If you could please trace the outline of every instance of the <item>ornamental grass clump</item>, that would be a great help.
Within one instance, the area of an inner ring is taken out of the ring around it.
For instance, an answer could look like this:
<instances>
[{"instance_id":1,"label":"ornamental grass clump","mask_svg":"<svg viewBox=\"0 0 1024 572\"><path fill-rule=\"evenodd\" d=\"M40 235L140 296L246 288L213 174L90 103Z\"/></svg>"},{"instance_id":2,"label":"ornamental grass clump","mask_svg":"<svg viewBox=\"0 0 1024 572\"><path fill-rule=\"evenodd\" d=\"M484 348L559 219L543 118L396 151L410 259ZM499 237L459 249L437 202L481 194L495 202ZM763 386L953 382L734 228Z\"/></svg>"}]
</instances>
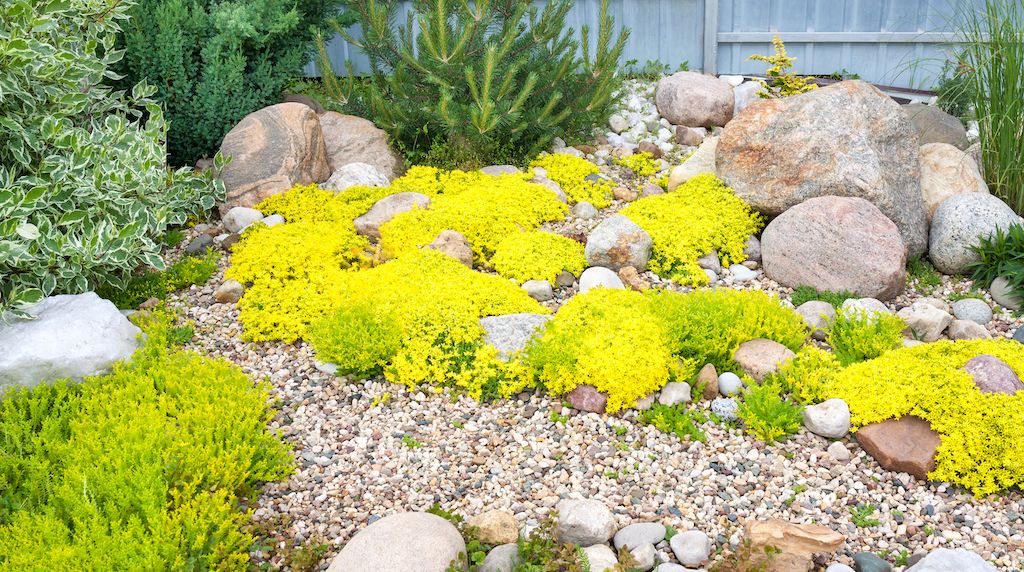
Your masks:
<instances>
[{"instance_id":1,"label":"ornamental grass clump","mask_svg":"<svg viewBox=\"0 0 1024 572\"><path fill-rule=\"evenodd\" d=\"M790 380L805 394L814 394L817 400L840 398L849 404L853 428L913 414L924 419L942 436L935 468L928 478L960 484L980 496L1020 487L1024 482L1024 425L1020 413L1024 408L1024 391L1014 394L982 393L964 367L971 358L985 354L1001 359L1019 376L1024 376L1024 354L1019 343L1009 340L977 340L952 342L942 341L890 351L879 357L851 365L820 376L790 376Z\"/></svg>"},{"instance_id":2,"label":"ornamental grass clump","mask_svg":"<svg viewBox=\"0 0 1024 572\"><path fill-rule=\"evenodd\" d=\"M605 208L611 204L612 196L612 183L606 179L594 180L587 180L588 176L599 175L600 169L597 165L582 158L567 154L560 153L542 155L531 162L530 167L541 168L545 170L548 178L557 183L565 193L570 203L589 202L597 208Z\"/></svg>"},{"instance_id":3,"label":"ornamental grass clump","mask_svg":"<svg viewBox=\"0 0 1024 572\"><path fill-rule=\"evenodd\" d=\"M511 234L499 244L491 261L493 268L502 276L514 279L520 284L530 280L546 280L554 286L557 276L564 271L578 277L587 267L583 244L564 236L542 231L529 231Z\"/></svg>"},{"instance_id":4,"label":"ornamental grass clump","mask_svg":"<svg viewBox=\"0 0 1024 572\"><path fill-rule=\"evenodd\" d=\"M554 395L564 395L582 384L589 384L608 396L606 407L608 413L635 406L636 401L660 389L672 379L689 380L696 372L696 361L678 359L672 355L665 332L657 315L653 313L646 298L641 293L614 289L595 289L576 296L563 305L541 334L527 345L525 361L541 385Z\"/></svg>"},{"instance_id":5,"label":"ornamental grass clump","mask_svg":"<svg viewBox=\"0 0 1024 572\"><path fill-rule=\"evenodd\" d=\"M254 385L238 367L222 359L212 359L190 352L168 350L170 320L158 311L141 320L147 339L130 361L117 364L109 375L88 378L78 385L65 380L10 392L0 402L0 479L3 491L0 504L0 568L14 570L52 569L57 570L246 570L254 538L246 530L250 517L239 508L243 497L252 498L261 483L282 479L292 471L293 460L285 444L267 426L274 413L268 406L269 388L261 383Z\"/></svg>"},{"instance_id":6,"label":"ornamental grass clump","mask_svg":"<svg viewBox=\"0 0 1024 572\"><path fill-rule=\"evenodd\" d=\"M408 8L408 17L398 18L397 11L407 12L396 0L354 0L348 4L357 15L363 37L356 39L339 27L338 32L368 57L371 74L367 81L338 84L334 94L358 115L367 117L394 139L414 164L438 156L454 156L486 164L491 156L502 155L518 164L547 147L555 136L575 136L607 121L623 78L619 71L619 60L629 33L623 29L616 35L606 0L602 1L597 17L598 31L593 38L586 24L574 34L567 23L573 0L548 0L539 6L527 0L480 0L471 3L448 0L415 0ZM327 57L321 57L321 76L333 75Z\"/></svg>"},{"instance_id":7,"label":"ornamental grass clump","mask_svg":"<svg viewBox=\"0 0 1024 572\"><path fill-rule=\"evenodd\" d=\"M707 275L698 263L698 259L714 250L718 252L723 265L727 266L745 260L746 241L763 226L763 219L712 174L701 174L669 193L642 198L620 211L652 236L653 242L648 268L658 274L685 285L705 285L708 281Z\"/></svg>"}]
</instances>

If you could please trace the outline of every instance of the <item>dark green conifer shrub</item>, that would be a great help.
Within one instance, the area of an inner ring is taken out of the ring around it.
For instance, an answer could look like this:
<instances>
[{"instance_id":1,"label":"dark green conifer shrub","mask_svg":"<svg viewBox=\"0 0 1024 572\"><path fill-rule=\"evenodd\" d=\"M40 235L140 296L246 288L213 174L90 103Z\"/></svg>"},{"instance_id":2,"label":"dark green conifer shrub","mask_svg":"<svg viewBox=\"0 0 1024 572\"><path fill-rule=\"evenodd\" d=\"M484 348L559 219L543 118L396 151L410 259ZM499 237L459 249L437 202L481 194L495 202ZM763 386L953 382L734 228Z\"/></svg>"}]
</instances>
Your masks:
<instances>
[{"instance_id":1,"label":"dark green conifer shrub","mask_svg":"<svg viewBox=\"0 0 1024 572\"><path fill-rule=\"evenodd\" d=\"M197 158L213 156L226 132L248 113L279 101L283 90L313 56L315 31L337 14L343 0L297 0L293 2L279 2L272 0L236 0L227 2L206 0L138 0L130 12L131 20L123 26L124 57L122 70L129 85L144 79L157 88L156 99L161 103L170 122L168 146L172 164L192 164Z\"/></svg>"},{"instance_id":2,"label":"dark green conifer shrub","mask_svg":"<svg viewBox=\"0 0 1024 572\"><path fill-rule=\"evenodd\" d=\"M573 0L549 0L539 9L529 0L481 0L471 3L448 0L414 0L405 24L396 26L398 0L353 0L350 7L357 13L363 36L358 41L342 30L338 31L367 54L373 74L367 82L325 82L354 112L369 118L390 134L414 163L433 157L460 157L485 163L495 153L520 161L535 155L556 136L573 136L607 120L622 78L618 63L629 32L623 29L616 34L605 0L602 4L596 38L591 42L590 30L584 25L578 42L566 22ZM321 73L328 79L335 77L326 58L321 56ZM438 147L451 149L440 154Z\"/></svg>"}]
</instances>

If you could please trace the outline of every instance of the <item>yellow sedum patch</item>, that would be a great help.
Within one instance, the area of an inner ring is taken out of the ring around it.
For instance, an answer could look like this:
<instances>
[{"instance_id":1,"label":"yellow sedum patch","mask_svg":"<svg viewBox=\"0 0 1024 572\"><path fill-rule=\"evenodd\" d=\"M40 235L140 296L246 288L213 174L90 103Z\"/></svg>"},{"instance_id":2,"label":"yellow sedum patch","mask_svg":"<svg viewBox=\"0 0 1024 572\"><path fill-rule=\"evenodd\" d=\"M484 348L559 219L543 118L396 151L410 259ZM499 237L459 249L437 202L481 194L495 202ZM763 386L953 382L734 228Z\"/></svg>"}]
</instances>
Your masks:
<instances>
[{"instance_id":1,"label":"yellow sedum patch","mask_svg":"<svg viewBox=\"0 0 1024 572\"><path fill-rule=\"evenodd\" d=\"M615 163L630 169L639 177L644 178L651 177L659 171L660 165L651 153L641 152L621 158L615 159Z\"/></svg>"},{"instance_id":2,"label":"yellow sedum patch","mask_svg":"<svg viewBox=\"0 0 1024 572\"><path fill-rule=\"evenodd\" d=\"M535 229L545 222L563 219L569 209L545 186L526 182L530 175L522 173L493 176L477 172L471 173L453 171L446 174L443 193L434 198L429 208L402 213L381 226L381 245L386 257L398 257L431 243L442 230L455 230L464 235L469 242L478 262L487 263L503 239L519 231Z\"/></svg>"},{"instance_id":3,"label":"yellow sedum patch","mask_svg":"<svg viewBox=\"0 0 1024 572\"><path fill-rule=\"evenodd\" d=\"M534 339L526 350L526 363L533 369L538 380L547 390L556 395L566 394L581 384L590 384L609 397L605 408L611 413L634 406L636 401L660 389L669 381L676 378L688 381L697 368L693 360L680 360L672 356L664 329L643 295L632 291L613 289L596 289L576 296L564 305L547 325L542 335Z\"/></svg>"},{"instance_id":4,"label":"yellow sedum patch","mask_svg":"<svg viewBox=\"0 0 1024 572\"><path fill-rule=\"evenodd\" d=\"M942 437L935 470L929 477L962 485L981 496L1024 485L1024 391L1013 395L981 393L976 387L970 375L961 368L972 358L982 354L992 355L1004 361L1020 376L1024 377L1024 354L1019 343L1008 340L975 340L971 341L942 341L891 351L875 359L855 364L843 369L830 369L830 360L816 353L805 353L781 373L786 381L800 396L813 401L839 397L849 404L853 427L858 428L871 423L913 415L926 419Z\"/></svg>"},{"instance_id":5,"label":"yellow sedum patch","mask_svg":"<svg viewBox=\"0 0 1024 572\"><path fill-rule=\"evenodd\" d=\"M698 286L708 283L707 277L696 260L716 249L724 266L742 262L746 257L744 253L747 239L762 228L763 219L718 179L710 174L700 174L669 193L642 198L620 211L650 234L653 240L652 252L648 267L657 274L683 284Z\"/></svg>"},{"instance_id":6,"label":"yellow sedum patch","mask_svg":"<svg viewBox=\"0 0 1024 572\"><path fill-rule=\"evenodd\" d=\"M589 202L599 209L610 206L612 198L612 184L608 181L595 182L585 180L588 175L599 174L600 170L598 166L584 159L567 154L549 154L536 158L529 166L534 167L539 167L546 170L548 178L556 182L562 189L571 203Z\"/></svg>"},{"instance_id":7,"label":"yellow sedum patch","mask_svg":"<svg viewBox=\"0 0 1024 572\"><path fill-rule=\"evenodd\" d=\"M583 244L564 236L542 231L529 231L511 234L499 244L491 261L493 268L502 276L514 279L521 284L530 280L545 280L554 285L556 277L564 270L578 277L587 267Z\"/></svg>"}]
</instances>

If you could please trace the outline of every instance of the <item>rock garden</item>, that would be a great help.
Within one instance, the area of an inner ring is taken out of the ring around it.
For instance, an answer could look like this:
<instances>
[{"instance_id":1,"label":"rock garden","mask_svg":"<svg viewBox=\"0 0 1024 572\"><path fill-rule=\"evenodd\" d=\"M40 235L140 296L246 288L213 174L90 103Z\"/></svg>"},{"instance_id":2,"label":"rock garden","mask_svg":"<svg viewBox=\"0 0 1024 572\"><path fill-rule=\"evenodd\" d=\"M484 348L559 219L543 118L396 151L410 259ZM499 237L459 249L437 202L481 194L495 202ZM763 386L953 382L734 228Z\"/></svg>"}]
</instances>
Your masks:
<instances>
[{"instance_id":1,"label":"rock garden","mask_svg":"<svg viewBox=\"0 0 1024 572\"><path fill-rule=\"evenodd\" d=\"M111 6L89 1L90 10L55 5L28 18L15 8L0 8L17 39L0 44L23 69L0 77L27 93L40 81L37 105L12 106L0 97L0 119L27 118L24 144L4 143L0 187L0 569L270 569L386 572L979 571L1024 569L1024 180L1019 173L1021 112L959 75L928 104L900 102L871 84L853 79L820 86L794 73L780 39L761 77L715 76L687 70L654 76L625 74L617 60L628 37L603 10L591 54L559 41L569 3L554 1L541 11L511 0L485 16L466 6L420 12L418 57L378 3L356 0L347 14L362 24L367 56L381 69L363 82L347 82L322 61L323 81L282 84L215 130L167 92L177 67L142 66L140 30L174 30L166 8ZM103 51L32 30L59 30L78 17L98 45L127 45L125 62L106 61ZM1024 17L994 3L1011 42L1024 38ZM144 83L125 93L101 77L106 65ZM233 99L196 79L197 108ZM958 56L981 70L994 59L980 42ZM193 164L166 169L166 146ZM288 72L289 42L281 38L275 56ZM103 106L110 120L87 122L90 106ZM27 68L29 52L46 55L39 69ZM0 121L0 141L11 142L9 121ZM951 114L965 96L974 112ZM43 119L45 104L63 111Z\"/></svg>"}]
</instances>

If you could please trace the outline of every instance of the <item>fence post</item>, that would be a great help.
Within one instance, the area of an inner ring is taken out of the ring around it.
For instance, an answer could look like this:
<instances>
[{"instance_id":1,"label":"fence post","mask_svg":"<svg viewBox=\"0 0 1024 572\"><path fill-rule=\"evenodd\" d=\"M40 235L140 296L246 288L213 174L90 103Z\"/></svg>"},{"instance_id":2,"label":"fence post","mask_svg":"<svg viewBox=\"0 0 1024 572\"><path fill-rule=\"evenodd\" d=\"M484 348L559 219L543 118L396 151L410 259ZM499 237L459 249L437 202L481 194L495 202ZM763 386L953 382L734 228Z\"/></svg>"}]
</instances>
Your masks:
<instances>
[{"instance_id":1,"label":"fence post","mask_svg":"<svg viewBox=\"0 0 1024 572\"><path fill-rule=\"evenodd\" d=\"M716 74L717 72L718 30L719 12L719 0L704 0L704 33L703 56L703 73Z\"/></svg>"}]
</instances>

